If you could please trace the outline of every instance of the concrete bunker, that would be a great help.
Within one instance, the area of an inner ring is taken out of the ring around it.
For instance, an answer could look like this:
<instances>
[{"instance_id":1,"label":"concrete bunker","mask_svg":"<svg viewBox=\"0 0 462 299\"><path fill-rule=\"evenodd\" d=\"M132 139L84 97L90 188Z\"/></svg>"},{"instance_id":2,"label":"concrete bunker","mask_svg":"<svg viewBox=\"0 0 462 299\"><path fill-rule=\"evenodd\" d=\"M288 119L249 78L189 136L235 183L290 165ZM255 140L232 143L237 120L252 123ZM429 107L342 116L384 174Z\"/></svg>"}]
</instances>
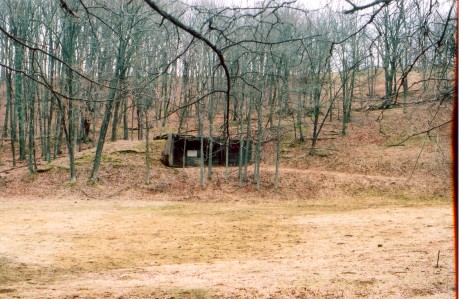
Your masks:
<instances>
[{"instance_id":1,"label":"concrete bunker","mask_svg":"<svg viewBox=\"0 0 462 299\"><path fill-rule=\"evenodd\" d=\"M167 135L165 148L162 154L162 160L165 165L171 167L189 167L200 166L201 152L201 138L196 136L186 135L180 135L171 133ZM226 139L203 137L204 165L208 164L211 159L212 165L219 166L226 166ZM234 139L230 139L228 154L228 166L235 166L239 165L241 148L241 144L239 140ZM253 156L252 154L253 144L252 140L248 145L245 139L242 144L242 164L251 163ZM210 157L210 147L212 147L212 154Z\"/></svg>"}]
</instances>

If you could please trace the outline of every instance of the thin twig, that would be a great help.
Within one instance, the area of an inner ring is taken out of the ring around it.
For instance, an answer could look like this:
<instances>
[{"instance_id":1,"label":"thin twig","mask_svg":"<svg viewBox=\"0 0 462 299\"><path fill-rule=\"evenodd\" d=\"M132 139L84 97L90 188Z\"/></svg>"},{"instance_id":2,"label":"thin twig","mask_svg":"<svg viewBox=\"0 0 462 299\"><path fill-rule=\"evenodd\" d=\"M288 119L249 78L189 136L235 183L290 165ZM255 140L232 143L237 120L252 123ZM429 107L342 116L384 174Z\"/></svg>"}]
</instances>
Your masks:
<instances>
[{"instance_id":1,"label":"thin twig","mask_svg":"<svg viewBox=\"0 0 462 299\"><path fill-rule=\"evenodd\" d=\"M399 146L403 145L405 142L414 137L419 135L428 133L434 130L444 126L452 122L453 121L452 119L440 125L428 129L417 133L415 133L409 136L400 142L395 144L390 145L387 147L392 147Z\"/></svg>"},{"instance_id":2,"label":"thin twig","mask_svg":"<svg viewBox=\"0 0 462 299\"><path fill-rule=\"evenodd\" d=\"M414 164L410 177L407 179L406 184L411 180L414 174L417 167L418 161L419 161L424 148L425 148L425 145L426 141L425 139L422 145L421 149L417 158Z\"/></svg>"}]
</instances>

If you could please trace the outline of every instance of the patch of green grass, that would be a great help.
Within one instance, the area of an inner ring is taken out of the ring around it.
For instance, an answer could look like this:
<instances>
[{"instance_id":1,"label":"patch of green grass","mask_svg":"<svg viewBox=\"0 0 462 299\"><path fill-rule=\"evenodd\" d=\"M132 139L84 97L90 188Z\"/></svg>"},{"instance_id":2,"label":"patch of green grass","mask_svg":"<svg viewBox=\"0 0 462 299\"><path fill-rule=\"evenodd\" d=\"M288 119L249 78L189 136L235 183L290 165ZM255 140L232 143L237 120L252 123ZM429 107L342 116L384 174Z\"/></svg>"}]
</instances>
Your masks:
<instances>
[{"instance_id":1,"label":"patch of green grass","mask_svg":"<svg viewBox=\"0 0 462 299\"><path fill-rule=\"evenodd\" d=\"M113 164L112 167L115 168L121 168L125 165L121 164L115 163L117 164Z\"/></svg>"},{"instance_id":2,"label":"patch of green grass","mask_svg":"<svg viewBox=\"0 0 462 299\"><path fill-rule=\"evenodd\" d=\"M33 182L38 178L38 174L36 173L31 173L29 172L23 176L22 181L27 182Z\"/></svg>"},{"instance_id":3,"label":"patch of green grass","mask_svg":"<svg viewBox=\"0 0 462 299\"><path fill-rule=\"evenodd\" d=\"M270 208L262 206L252 207L244 206L240 207L205 204L192 204L133 206L120 204L116 206L111 214L99 220L95 227L102 227L89 234L72 236L72 246L79 248L80 256L76 259L75 254L63 253L58 257L63 268L77 265L85 270L106 270L129 267L149 263L158 265L205 262L220 260L241 260L276 254L282 249L299 244L301 240L302 230L284 221L298 212ZM103 229L110 226L109 232ZM85 258L91 255L91 260Z\"/></svg>"},{"instance_id":4,"label":"patch of green grass","mask_svg":"<svg viewBox=\"0 0 462 299\"><path fill-rule=\"evenodd\" d=\"M136 207L130 206L122 206L118 205L115 207L117 210L126 211L138 211L142 212L144 211L148 212L155 211L179 211L185 208L185 206L181 205L175 205L165 204L167 205L162 205L142 206L134 206Z\"/></svg>"},{"instance_id":5,"label":"patch of green grass","mask_svg":"<svg viewBox=\"0 0 462 299\"><path fill-rule=\"evenodd\" d=\"M296 148L305 144L305 142L297 140L298 141L294 141L290 143L289 143L287 147L290 148Z\"/></svg>"},{"instance_id":6,"label":"patch of green grass","mask_svg":"<svg viewBox=\"0 0 462 299\"><path fill-rule=\"evenodd\" d=\"M353 196L360 198L376 198L375 202L377 206L385 206L391 204L403 205L411 207L413 206L430 205L440 205L449 203L453 200L446 196L428 196L420 194L409 194L403 190L399 190L391 189L387 191L376 190L372 189L368 189L366 190L358 190L354 192Z\"/></svg>"},{"instance_id":7,"label":"patch of green grass","mask_svg":"<svg viewBox=\"0 0 462 299\"><path fill-rule=\"evenodd\" d=\"M133 156L142 155L146 154L142 151L134 150L126 150L122 151L118 151L111 154L113 155L120 156Z\"/></svg>"},{"instance_id":8,"label":"patch of green grass","mask_svg":"<svg viewBox=\"0 0 462 299\"><path fill-rule=\"evenodd\" d=\"M52 162L47 164L47 166L48 166L52 167L53 171L58 172L56 173L64 172L68 172L69 170L69 166L67 165L57 165L53 164L53 160Z\"/></svg>"},{"instance_id":9,"label":"patch of green grass","mask_svg":"<svg viewBox=\"0 0 462 299\"><path fill-rule=\"evenodd\" d=\"M370 279L357 279L354 281L355 283L365 287L365 286L369 286L374 284L378 281L374 278Z\"/></svg>"},{"instance_id":10,"label":"patch of green grass","mask_svg":"<svg viewBox=\"0 0 462 299\"><path fill-rule=\"evenodd\" d=\"M122 165L123 160L115 155L109 154L110 155L104 154L103 154L101 158L101 163L116 165L116 167ZM92 164L94 160L94 156L92 155L87 155L77 158L75 163L77 166L81 166L88 165Z\"/></svg>"},{"instance_id":11,"label":"patch of green grass","mask_svg":"<svg viewBox=\"0 0 462 299\"><path fill-rule=\"evenodd\" d=\"M410 137L412 135L411 133L407 134L402 132L401 133L391 132L390 133L391 136L387 139L385 146L389 147L390 146L395 146L399 144L401 145L399 146L421 146L425 141L426 143L427 144L434 144L435 140L434 136L429 135L425 134L422 134Z\"/></svg>"},{"instance_id":12,"label":"patch of green grass","mask_svg":"<svg viewBox=\"0 0 462 299\"><path fill-rule=\"evenodd\" d=\"M96 182L90 178L90 179L87 180L86 183L87 186L94 186L98 183Z\"/></svg>"},{"instance_id":13,"label":"patch of green grass","mask_svg":"<svg viewBox=\"0 0 462 299\"><path fill-rule=\"evenodd\" d=\"M324 212L331 212L338 211L338 206L334 204L312 204L300 203L298 204L292 204L284 206L285 208L290 209L294 211L294 213L298 213L301 215L306 215L307 211L309 213L315 214L316 211L321 210Z\"/></svg>"},{"instance_id":14,"label":"patch of green grass","mask_svg":"<svg viewBox=\"0 0 462 299\"><path fill-rule=\"evenodd\" d=\"M102 157L101 161L104 163L121 163L122 161L122 159L118 157L115 157L111 155L102 155Z\"/></svg>"},{"instance_id":15,"label":"patch of green grass","mask_svg":"<svg viewBox=\"0 0 462 299\"><path fill-rule=\"evenodd\" d=\"M193 299L210 298L210 295L208 290L204 289L196 288L198 289L189 289L173 288L175 289L165 290L157 290L151 293L151 296L154 298L158 297L167 298L188 298Z\"/></svg>"},{"instance_id":16,"label":"patch of green grass","mask_svg":"<svg viewBox=\"0 0 462 299\"><path fill-rule=\"evenodd\" d=\"M320 157L327 157L331 155L331 154L328 149L321 148L317 148L316 151L316 155Z\"/></svg>"},{"instance_id":17,"label":"patch of green grass","mask_svg":"<svg viewBox=\"0 0 462 299\"><path fill-rule=\"evenodd\" d=\"M46 281L48 282L53 281L58 276L57 269L47 266L42 266L24 263L19 263L13 260L6 258L0 258L0 286L6 286L16 284L16 283L33 281L42 283Z\"/></svg>"},{"instance_id":18,"label":"patch of green grass","mask_svg":"<svg viewBox=\"0 0 462 299\"><path fill-rule=\"evenodd\" d=\"M444 204L452 202L452 198L440 195L441 196L420 196L416 197L400 194L398 194L391 197L394 199L400 202L409 203L415 203L415 205L427 204Z\"/></svg>"},{"instance_id":19,"label":"patch of green grass","mask_svg":"<svg viewBox=\"0 0 462 299\"><path fill-rule=\"evenodd\" d=\"M152 141L152 139L149 143L150 152L154 152L156 153L162 151L165 147L166 140L156 140ZM135 147L135 149L141 151L139 152L144 152L146 148L145 145L144 141L143 143L140 143L139 145Z\"/></svg>"},{"instance_id":20,"label":"patch of green grass","mask_svg":"<svg viewBox=\"0 0 462 299\"><path fill-rule=\"evenodd\" d=\"M63 183L63 186L66 188L74 189L76 187L76 183L73 183L68 180L67 181Z\"/></svg>"},{"instance_id":21,"label":"patch of green grass","mask_svg":"<svg viewBox=\"0 0 462 299\"><path fill-rule=\"evenodd\" d=\"M80 166L89 165L91 163L92 163L94 157L90 155L84 155L84 156L77 158L75 162L76 166Z\"/></svg>"}]
</instances>

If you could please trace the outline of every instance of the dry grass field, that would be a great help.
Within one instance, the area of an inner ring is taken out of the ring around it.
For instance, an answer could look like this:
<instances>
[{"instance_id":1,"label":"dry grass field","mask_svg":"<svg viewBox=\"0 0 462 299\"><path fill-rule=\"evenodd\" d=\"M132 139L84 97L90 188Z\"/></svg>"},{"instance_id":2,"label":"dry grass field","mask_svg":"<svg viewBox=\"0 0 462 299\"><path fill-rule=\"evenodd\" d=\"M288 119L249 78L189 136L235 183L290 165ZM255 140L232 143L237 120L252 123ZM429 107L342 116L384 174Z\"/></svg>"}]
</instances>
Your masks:
<instances>
[{"instance_id":1,"label":"dry grass field","mask_svg":"<svg viewBox=\"0 0 462 299\"><path fill-rule=\"evenodd\" d=\"M440 109L435 124L451 117L451 105L435 106L423 104L412 106L404 116L400 108L385 111L379 121L380 111L355 112L347 135L320 140L318 155L307 155L309 145L295 142L288 137L283 150L280 188L275 190L272 185L274 177L274 143L265 144L262 171L262 188L257 191L250 181L243 188L237 185L237 169L230 168L230 181L226 182L223 168L215 168L213 179L203 188L198 184L199 168L169 169L159 162L163 141L152 142L152 184L144 185L144 150L142 142L120 141L106 144L99 184L87 185L93 155L91 149L81 151L77 157L78 181L74 186L68 183L67 157L63 156L49 164L41 163L37 174L29 175L26 167L11 168L11 159L5 147L0 154L0 298L455 298L454 233L451 166L451 125L414 137L400 146L390 146L428 127L428 116ZM327 125L325 132L338 132L338 123Z\"/></svg>"},{"instance_id":2,"label":"dry grass field","mask_svg":"<svg viewBox=\"0 0 462 299\"><path fill-rule=\"evenodd\" d=\"M454 296L454 263L452 211L449 204L435 203L424 205L410 203L371 208L353 209L343 208L330 201L322 205L283 203L250 204L244 203L187 203L135 200L84 201L70 198L66 200L2 201L1 250L0 268L2 273L0 293L2 297L35 298L233 298L359 298L450 298ZM367 204L366 199L357 204Z\"/></svg>"}]
</instances>

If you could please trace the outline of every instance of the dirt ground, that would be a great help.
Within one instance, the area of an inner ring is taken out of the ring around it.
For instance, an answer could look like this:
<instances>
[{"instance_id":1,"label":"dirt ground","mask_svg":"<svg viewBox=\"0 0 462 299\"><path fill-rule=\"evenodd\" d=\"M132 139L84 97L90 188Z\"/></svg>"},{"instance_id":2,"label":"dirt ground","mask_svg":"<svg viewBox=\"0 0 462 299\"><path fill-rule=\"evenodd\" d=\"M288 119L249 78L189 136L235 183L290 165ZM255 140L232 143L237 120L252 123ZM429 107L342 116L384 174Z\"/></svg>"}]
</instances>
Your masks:
<instances>
[{"instance_id":1,"label":"dirt ground","mask_svg":"<svg viewBox=\"0 0 462 299\"><path fill-rule=\"evenodd\" d=\"M259 204L187 203L120 199L110 200L82 200L78 198L13 201L3 198L1 203L0 228L0 298L207 298L211 297L272 298L284 297L289 298L453 298L455 294L454 283L454 232L452 207L449 203L435 202L422 205L416 202L408 202L366 209L349 209L333 200L318 204L287 202ZM357 205L366 207L376 199L365 198Z\"/></svg>"},{"instance_id":2,"label":"dirt ground","mask_svg":"<svg viewBox=\"0 0 462 299\"><path fill-rule=\"evenodd\" d=\"M159 163L164 141L151 142L151 184L144 185L144 142L132 141L108 142L105 146L98 184L87 184L95 149L84 149L77 154L77 184L69 184L68 159L65 154L48 164L39 159L38 174L29 174L24 161L13 168L7 146L0 150L0 298L405 298L455 298L454 229L451 166L451 127L445 126L422 135L418 135L398 146L391 146L428 127L428 114L440 110L434 124L445 122L451 115L451 104L439 107L415 105L404 116L401 110L355 112L346 137L335 135L339 130L338 124L328 124L315 156L308 155L309 143L299 143L287 136L282 149L279 189L274 188L274 143L268 142L262 150L261 187L258 191L252 183L253 167L249 167L249 181L242 186L238 185L237 168L231 168L226 182L224 168L216 167L211 181L204 187L199 186L199 168L171 169Z\"/></svg>"}]
</instances>

